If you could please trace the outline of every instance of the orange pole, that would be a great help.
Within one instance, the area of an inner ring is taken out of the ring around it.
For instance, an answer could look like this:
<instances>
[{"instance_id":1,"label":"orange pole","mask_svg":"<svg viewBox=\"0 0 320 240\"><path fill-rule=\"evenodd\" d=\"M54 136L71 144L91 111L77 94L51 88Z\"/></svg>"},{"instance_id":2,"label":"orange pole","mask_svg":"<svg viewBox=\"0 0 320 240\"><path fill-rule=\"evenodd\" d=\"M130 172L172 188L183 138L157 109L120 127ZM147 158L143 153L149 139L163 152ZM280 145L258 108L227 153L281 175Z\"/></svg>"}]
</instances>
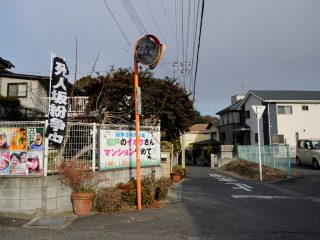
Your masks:
<instances>
[{"instance_id":1,"label":"orange pole","mask_svg":"<svg viewBox=\"0 0 320 240\"><path fill-rule=\"evenodd\" d=\"M136 141L136 168L137 188L137 206L138 210L141 210L141 180L140 165L139 148L140 144L139 127L139 122L138 103L138 93L137 95L138 89L138 62L134 56L134 89L135 109L135 117Z\"/></svg>"}]
</instances>

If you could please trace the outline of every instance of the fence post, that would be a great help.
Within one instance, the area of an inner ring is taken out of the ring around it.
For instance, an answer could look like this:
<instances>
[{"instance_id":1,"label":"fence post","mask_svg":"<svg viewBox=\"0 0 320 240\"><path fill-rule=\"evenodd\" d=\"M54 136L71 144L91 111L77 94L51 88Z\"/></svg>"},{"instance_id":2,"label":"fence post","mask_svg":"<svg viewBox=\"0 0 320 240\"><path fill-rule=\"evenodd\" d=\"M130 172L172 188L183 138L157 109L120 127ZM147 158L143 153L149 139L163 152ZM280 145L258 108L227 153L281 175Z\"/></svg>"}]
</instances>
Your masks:
<instances>
[{"instance_id":1,"label":"fence post","mask_svg":"<svg viewBox=\"0 0 320 240\"><path fill-rule=\"evenodd\" d=\"M43 134L44 140L44 153L43 170L44 176L47 176L48 172L48 167L49 155L48 157L49 151L49 140L46 136L45 138L45 134ZM45 123L45 128L44 130L45 132L48 126L48 120L46 120Z\"/></svg>"},{"instance_id":2,"label":"fence post","mask_svg":"<svg viewBox=\"0 0 320 240\"><path fill-rule=\"evenodd\" d=\"M96 139L97 135L96 132L97 134L96 127L96 123L94 122L93 124L92 139L93 137L92 146L93 144L92 149L92 171L95 172L96 162Z\"/></svg>"},{"instance_id":3,"label":"fence post","mask_svg":"<svg viewBox=\"0 0 320 240\"><path fill-rule=\"evenodd\" d=\"M291 160L290 155L289 146L287 143L286 147L287 149L287 153L288 167L288 175L291 175Z\"/></svg>"}]
</instances>

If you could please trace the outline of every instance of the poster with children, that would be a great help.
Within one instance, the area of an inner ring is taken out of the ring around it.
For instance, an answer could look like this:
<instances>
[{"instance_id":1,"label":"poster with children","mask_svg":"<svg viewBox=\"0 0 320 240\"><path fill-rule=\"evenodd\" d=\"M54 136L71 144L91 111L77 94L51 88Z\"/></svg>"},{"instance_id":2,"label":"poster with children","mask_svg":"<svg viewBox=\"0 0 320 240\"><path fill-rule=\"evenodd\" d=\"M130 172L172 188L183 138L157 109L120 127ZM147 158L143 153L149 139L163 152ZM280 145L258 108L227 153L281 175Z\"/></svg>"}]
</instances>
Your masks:
<instances>
[{"instance_id":1,"label":"poster with children","mask_svg":"<svg viewBox=\"0 0 320 240\"><path fill-rule=\"evenodd\" d=\"M15 151L10 153L10 175L24 175L28 174L26 162L27 158L27 152L23 152Z\"/></svg>"},{"instance_id":2,"label":"poster with children","mask_svg":"<svg viewBox=\"0 0 320 240\"><path fill-rule=\"evenodd\" d=\"M43 140L44 128L28 128L27 131L27 140L28 150L44 150L44 142Z\"/></svg>"},{"instance_id":3,"label":"poster with children","mask_svg":"<svg viewBox=\"0 0 320 240\"><path fill-rule=\"evenodd\" d=\"M10 143L11 139L11 128L0 128L0 150L9 150Z\"/></svg>"},{"instance_id":4,"label":"poster with children","mask_svg":"<svg viewBox=\"0 0 320 240\"><path fill-rule=\"evenodd\" d=\"M44 151L44 138L43 140L44 128L0 128L0 175L12 175L16 176L27 175L42 175L43 171Z\"/></svg>"},{"instance_id":5,"label":"poster with children","mask_svg":"<svg viewBox=\"0 0 320 240\"><path fill-rule=\"evenodd\" d=\"M27 152L27 160L26 164L27 168L27 174L30 175L42 175L43 171L43 152L41 151L34 151L32 152Z\"/></svg>"},{"instance_id":6,"label":"poster with children","mask_svg":"<svg viewBox=\"0 0 320 240\"><path fill-rule=\"evenodd\" d=\"M10 153L7 151L0 151L0 175L9 175L10 171Z\"/></svg>"},{"instance_id":7,"label":"poster with children","mask_svg":"<svg viewBox=\"0 0 320 240\"><path fill-rule=\"evenodd\" d=\"M10 148L9 146L10 151L21 150L27 150L26 132L26 129L22 128L12 128L11 131L11 137Z\"/></svg>"}]
</instances>

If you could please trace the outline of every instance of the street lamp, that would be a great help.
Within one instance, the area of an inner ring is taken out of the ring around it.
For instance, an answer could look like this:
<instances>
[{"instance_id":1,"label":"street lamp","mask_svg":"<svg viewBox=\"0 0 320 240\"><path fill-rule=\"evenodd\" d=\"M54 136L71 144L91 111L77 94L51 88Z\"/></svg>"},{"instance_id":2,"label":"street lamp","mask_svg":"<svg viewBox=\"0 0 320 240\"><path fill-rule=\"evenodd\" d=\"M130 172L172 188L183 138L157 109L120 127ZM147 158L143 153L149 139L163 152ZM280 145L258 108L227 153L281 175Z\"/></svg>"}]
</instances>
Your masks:
<instances>
[{"instance_id":1,"label":"street lamp","mask_svg":"<svg viewBox=\"0 0 320 240\"><path fill-rule=\"evenodd\" d=\"M138 64L139 62L144 65L148 65L150 69L154 69L159 62L162 56L163 51L165 50L165 46L161 44L159 40L153 35L145 35L144 37L140 38L137 42L135 46L134 61L134 88L135 110L135 118L136 140L136 165L137 187L137 206L138 210L141 210L141 175L140 171L141 165L140 167L139 147L140 143L139 128L139 116L141 113L141 101L138 100L141 99L141 92L138 83Z\"/></svg>"}]
</instances>

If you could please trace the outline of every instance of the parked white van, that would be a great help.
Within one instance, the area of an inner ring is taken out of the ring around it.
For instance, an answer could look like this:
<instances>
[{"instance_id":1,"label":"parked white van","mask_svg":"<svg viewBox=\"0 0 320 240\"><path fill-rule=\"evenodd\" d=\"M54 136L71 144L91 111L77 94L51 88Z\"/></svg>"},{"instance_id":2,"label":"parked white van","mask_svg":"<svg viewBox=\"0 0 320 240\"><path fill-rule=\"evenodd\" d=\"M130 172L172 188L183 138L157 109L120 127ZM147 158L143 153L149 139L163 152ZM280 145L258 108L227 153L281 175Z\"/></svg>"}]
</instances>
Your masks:
<instances>
[{"instance_id":1,"label":"parked white van","mask_svg":"<svg viewBox=\"0 0 320 240\"><path fill-rule=\"evenodd\" d=\"M296 161L297 165L307 164L308 165L312 165L315 169L319 169L320 163L320 139L300 139L302 140L298 140L298 141L296 149Z\"/></svg>"}]
</instances>

